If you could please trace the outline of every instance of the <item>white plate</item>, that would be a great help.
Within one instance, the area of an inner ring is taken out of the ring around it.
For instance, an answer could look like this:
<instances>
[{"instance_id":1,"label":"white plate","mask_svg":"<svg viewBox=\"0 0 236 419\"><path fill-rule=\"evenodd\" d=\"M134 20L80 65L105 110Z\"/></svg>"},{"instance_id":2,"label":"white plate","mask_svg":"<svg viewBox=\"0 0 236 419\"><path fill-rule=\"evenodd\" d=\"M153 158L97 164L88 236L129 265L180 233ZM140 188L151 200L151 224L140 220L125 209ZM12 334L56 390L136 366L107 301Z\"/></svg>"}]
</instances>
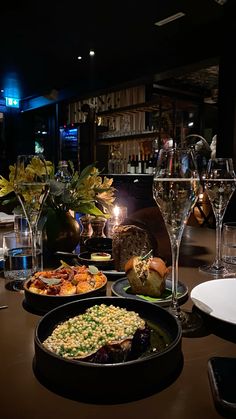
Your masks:
<instances>
[{"instance_id":1,"label":"white plate","mask_svg":"<svg viewBox=\"0 0 236 419\"><path fill-rule=\"evenodd\" d=\"M14 215L9 215L2 212L0 212L0 224L2 224L13 223L14 221Z\"/></svg>"},{"instance_id":2,"label":"white plate","mask_svg":"<svg viewBox=\"0 0 236 419\"><path fill-rule=\"evenodd\" d=\"M190 296L193 302L199 309L213 317L227 322L232 324L236 324L236 278L227 278L223 279L210 280L206 282L200 284L194 288L191 292Z\"/></svg>"}]
</instances>

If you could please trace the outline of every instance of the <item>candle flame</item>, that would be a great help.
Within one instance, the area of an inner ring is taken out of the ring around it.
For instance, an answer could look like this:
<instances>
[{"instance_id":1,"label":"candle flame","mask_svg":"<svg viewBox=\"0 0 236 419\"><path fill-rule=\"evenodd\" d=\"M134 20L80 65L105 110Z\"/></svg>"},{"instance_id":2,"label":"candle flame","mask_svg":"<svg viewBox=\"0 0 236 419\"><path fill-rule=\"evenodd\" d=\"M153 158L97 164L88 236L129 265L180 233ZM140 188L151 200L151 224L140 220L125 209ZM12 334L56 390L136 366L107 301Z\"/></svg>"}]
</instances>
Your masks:
<instances>
[{"instance_id":1,"label":"candle flame","mask_svg":"<svg viewBox=\"0 0 236 419\"><path fill-rule=\"evenodd\" d=\"M120 214L120 207L116 206L115 206L113 210L114 216L118 218Z\"/></svg>"}]
</instances>

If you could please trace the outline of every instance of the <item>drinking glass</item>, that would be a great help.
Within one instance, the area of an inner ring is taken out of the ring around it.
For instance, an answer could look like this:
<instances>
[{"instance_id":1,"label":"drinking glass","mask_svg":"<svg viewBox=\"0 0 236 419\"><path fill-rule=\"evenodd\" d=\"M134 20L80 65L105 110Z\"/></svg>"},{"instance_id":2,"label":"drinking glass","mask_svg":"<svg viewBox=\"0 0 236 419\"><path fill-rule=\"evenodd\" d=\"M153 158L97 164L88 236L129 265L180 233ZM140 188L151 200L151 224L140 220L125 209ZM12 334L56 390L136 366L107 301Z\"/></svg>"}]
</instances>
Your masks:
<instances>
[{"instance_id":1,"label":"drinking glass","mask_svg":"<svg viewBox=\"0 0 236 419\"><path fill-rule=\"evenodd\" d=\"M235 273L236 265L236 222L227 222L223 224L222 237L223 238L222 245L222 258L225 263L230 265L234 270L234 274Z\"/></svg>"},{"instance_id":2,"label":"drinking glass","mask_svg":"<svg viewBox=\"0 0 236 419\"><path fill-rule=\"evenodd\" d=\"M15 192L20 202L25 215L28 221L30 232L32 235L31 245L32 257L32 272L34 273L37 269L37 248L36 244L38 223L42 208L49 191L49 177L47 171L46 163L44 157L41 155L21 155L17 157L14 184Z\"/></svg>"},{"instance_id":3,"label":"drinking glass","mask_svg":"<svg viewBox=\"0 0 236 419\"><path fill-rule=\"evenodd\" d=\"M177 293L178 287L178 267L180 243L185 225L198 196L200 183L199 175L196 167L196 163L192 149L184 149L175 147L167 150L161 150L158 157L156 170L153 181L153 196L160 210L167 229L170 240L172 256L172 300L170 310L180 322L182 326L182 331L186 332L194 330L199 327L200 318L193 313L189 313L182 311L179 305Z\"/></svg>"},{"instance_id":4,"label":"drinking glass","mask_svg":"<svg viewBox=\"0 0 236 419\"><path fill-rule=\"evenodd\" d=\"M24 282L32 273L32 253L31 249L32 243L32 236L29 230L23 230L25 231L10 232L3 234L3 245L4 267L4 275L5 279L11 281L11 286L13 290L18 291L22 290ZM37 232L37 237L36 243L37 249L37 270L42 270L42 236L41 232Z\"/></svg>"},{"instance_id":5,"label":"drinking glass","mask_svg":"<svg viewBox=\"0 0 236 419\"><path fill-rule=\"evenodd\" d=\"M227 275L233 272L225 266L222 260L222 248L221 244L222 230L222 225L223 219L226 209L236 187L236 178L233 166L233 162L231 158L217 158L215 159L209 159L204 181L205 189L209 198L215 216L216 224L216 254L214 262L210 265L204 265L199 267L200 271L213 275Z\"/></svg>"}]
</instances>

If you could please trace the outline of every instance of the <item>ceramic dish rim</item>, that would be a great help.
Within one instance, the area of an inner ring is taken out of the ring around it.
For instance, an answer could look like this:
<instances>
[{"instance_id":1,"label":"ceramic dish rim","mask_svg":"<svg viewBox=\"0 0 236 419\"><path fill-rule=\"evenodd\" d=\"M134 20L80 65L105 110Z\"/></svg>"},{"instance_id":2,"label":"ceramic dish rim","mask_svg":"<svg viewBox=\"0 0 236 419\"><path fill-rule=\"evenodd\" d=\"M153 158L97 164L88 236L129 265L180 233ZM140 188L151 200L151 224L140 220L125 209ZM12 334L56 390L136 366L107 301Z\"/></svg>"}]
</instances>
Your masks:
<instances>
[{"instance_id":1,"label":"ceramic dish rim","mask_svg":"<svg viewBox=\"0 0 236 419\"><path fill-rule=\"evenodd\" d=\"M145 300L145 298L139 297L140 296L136 294L132 294L133 296L134 297L130 297L131 299L135 299L139 301L145 301L152 304L161 306L163 307L169 305L170 302L171 304L171 296L170 294L170 298L165 300L164 299L160 299L160 301L155 301L157 302ZM187 300L189 294L189 290L187 285L180 281L178 281L178 284L181 284L185 289L186 290L184 294L177 298L179 302ZM127 296L123 295L125 296L118 295L116 291L114 291L114 287L117 282L121 282L123 280L128 280L126 276L122 277L124 278L120 278L115 281L114 282L111 286L111 290L114 294L115 296L125 298L130 298L128 293ZM152 298L156 298L154 297L149 297ZM170 281L172 280L170 279L169 279Z\"/></svg>"},{"instance_id":2,"label":"ceramic dish rim","mask_svg":"<svg viewBox=\"0 0 236 419\"><path fill-rule=\"evenodd\" d=\"M139 364L157 357L162 354L166 354L172 350L181 340L182 336L182 332L181 327L173 315L163 308L151 303L144 301L140 301L140 303L147 304L147 312L148 310L148 305L152 304L157 310L163 310L163 314L165 313L172 318L173 321L175 321L177 333L175 338L171 342L168 347L159 352L154 352L144 357L140 357L136 359L128 361L116 363L107 363L102 364L94 362L90 362L86 361L69 359L62 357L44 347L41 341L38 336L38 330L41 324L47 316L53 315L57 310L61 310L64 308L66 313L66 309L67 305L80 304L87 301L91 303L90 308L93 301L99 299L104 299L104 304L106 299L110 301L114 299L114 304L116 299L123 300L128 300L133 302L133 300L129 298L104 296L102 297L94 297L86 299L74 301L64 304L51 310L42 317L38 323L35 329L34 335L34 339L37 344L45 353L61 361L65 361L67 363L75 365L80 365L89 367L94 368L124 368L127 366L135 364ZM53 326L56 327L56 324Z\"/></svg>"}]
</instances>

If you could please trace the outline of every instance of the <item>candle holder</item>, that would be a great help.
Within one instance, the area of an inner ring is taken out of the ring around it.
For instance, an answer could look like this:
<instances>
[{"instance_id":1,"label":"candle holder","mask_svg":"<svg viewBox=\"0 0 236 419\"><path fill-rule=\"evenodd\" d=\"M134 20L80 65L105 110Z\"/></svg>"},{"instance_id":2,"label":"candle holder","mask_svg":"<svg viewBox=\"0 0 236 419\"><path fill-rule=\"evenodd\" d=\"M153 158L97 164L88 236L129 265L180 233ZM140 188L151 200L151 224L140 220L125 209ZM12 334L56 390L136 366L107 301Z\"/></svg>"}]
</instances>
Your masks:
<instances>
[{"instance_id":1,"label":"candle holder","mask_svg":"<svg viewBox=\"0 0 236 419\"><path fill-rule=\"evenodd\" d=\"M109 220L108 218L107 227L107 236L108 238L112 238L115 231L118 226L124 222L124 221L127 217L127 207L123 206L119 206L115 205L113 209L112 216Z\"/></svg>"}]
</instances>

